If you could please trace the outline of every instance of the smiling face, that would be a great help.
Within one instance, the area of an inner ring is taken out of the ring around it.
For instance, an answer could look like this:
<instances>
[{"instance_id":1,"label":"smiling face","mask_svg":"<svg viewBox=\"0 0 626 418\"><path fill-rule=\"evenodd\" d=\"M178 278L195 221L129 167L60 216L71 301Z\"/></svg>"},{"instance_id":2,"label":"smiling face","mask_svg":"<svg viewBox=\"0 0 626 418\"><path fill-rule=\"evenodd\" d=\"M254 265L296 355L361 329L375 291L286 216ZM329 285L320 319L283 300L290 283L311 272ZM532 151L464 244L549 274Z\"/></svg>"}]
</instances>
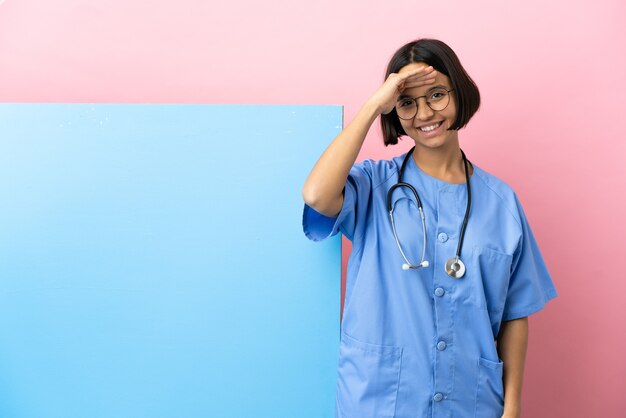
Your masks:
<instances>
[{"instance_id":1,"label":"smiling face","mask_svg":"<svg viewBox=\"0 0 626 418\"><path fill-rule=\"evenodd\" d=\"M450 93L450 99L446 108L439 111L432 110L427 104L424 98L418 99L418 106L417 113L413 119L407 120L400 119L400 122L407 135L413 139L418 147L437 148L454 144L458 144L458 132L455 130L447 130L454 122L456 115L455 91ZM400 98L407 97L413 98L421 96L428 96L428 93L436 86L442 86L448 90L452 89L453 87L448 77L438 71L434 83L428 84L423 86L406 89L401 93ZM421 62L409 64L401 68L399 74L424 67L428 67L428 64ZM437 126L434 130L430 130L433 126Z\"/></svg>"}]
</instances>

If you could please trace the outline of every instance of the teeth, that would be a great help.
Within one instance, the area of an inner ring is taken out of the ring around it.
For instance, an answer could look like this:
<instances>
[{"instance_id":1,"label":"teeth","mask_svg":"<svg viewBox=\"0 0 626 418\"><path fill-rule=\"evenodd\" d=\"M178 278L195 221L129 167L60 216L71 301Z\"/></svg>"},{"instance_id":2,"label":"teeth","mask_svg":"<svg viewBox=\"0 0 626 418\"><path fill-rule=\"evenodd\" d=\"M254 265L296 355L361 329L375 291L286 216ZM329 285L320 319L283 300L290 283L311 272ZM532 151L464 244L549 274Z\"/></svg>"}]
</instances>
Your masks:
<instances>
[{"instance_id":1,"label":"teeth","mask_svg":"<svg viewBox=\"0 0 626 418\"><path fill-rule=\"evenodd\" d=\"M436 124L424 127L420 127L421 130L425 132L428 132L433 130L440 126L441 122L437 123Z\"/></svg>"}]
</instances>

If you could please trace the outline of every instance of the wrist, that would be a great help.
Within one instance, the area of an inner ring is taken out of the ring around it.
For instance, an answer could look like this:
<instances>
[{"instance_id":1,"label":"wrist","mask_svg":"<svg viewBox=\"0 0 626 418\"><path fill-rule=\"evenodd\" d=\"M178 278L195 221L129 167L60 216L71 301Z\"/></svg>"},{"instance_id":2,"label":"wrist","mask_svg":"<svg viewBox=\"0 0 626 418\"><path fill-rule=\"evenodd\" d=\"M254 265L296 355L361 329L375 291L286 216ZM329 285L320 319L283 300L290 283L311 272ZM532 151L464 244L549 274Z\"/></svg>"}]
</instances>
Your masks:
<instances>
[{"instance_id":1,"label":"wrist","mask_svg":"<svg viewBox=\"0 0 626 418\"><path fill-rule=\"evenodd\" d=\"M515 404L515 405L511 404L509 405L505 405L502 418L520 418L521 414L521 409L520 405Z\"/></svg>"},{"instance_id":2,"label":"wrist","mask_svg":"<svg viewBox=\"0 0 626 418\"><path fill-rule=\"evenodd\" d=\"M362 111L366 112L374 117L374 118L382 114L383 110L381 104L377 102L374 100L368 99L363 105L361 109L361 111Z\"/></svg>"}]
</instances>

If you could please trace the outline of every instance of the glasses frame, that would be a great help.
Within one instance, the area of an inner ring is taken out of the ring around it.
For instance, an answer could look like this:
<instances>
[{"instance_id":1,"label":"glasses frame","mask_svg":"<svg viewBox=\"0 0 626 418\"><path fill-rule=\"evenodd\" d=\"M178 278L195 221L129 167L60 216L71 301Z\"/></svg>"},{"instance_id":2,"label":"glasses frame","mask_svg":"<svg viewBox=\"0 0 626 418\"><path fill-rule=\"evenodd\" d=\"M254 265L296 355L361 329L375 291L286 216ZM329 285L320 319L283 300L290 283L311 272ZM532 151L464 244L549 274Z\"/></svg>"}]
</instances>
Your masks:
<instances>
[{"instance_id":1,"label":"glasses frame","mask_svg":"<svg viewBox=\"0 0 626 418\"><path fill-rule=\"evenodd\" d=\"M448 99L448 103L443 108L439 109L434 109L430 104L426 98L428 96L426 95L411 98L409 97L403 98L402 101L411 99L415 104L415 111L414 115L409 118L404 118L400 117L399 112L397 106L393 108L395 108L397 114L399 119L406 120L412 120L417 114L419 106L418 101L419 98L425 98L426 103L431 110L436 111L441 111L445 109L449 105L450 101L450 92L454 91L454 88L450 89L449 90L443 87L439 87L447 92Z\"/></svg>"}]
</instances>

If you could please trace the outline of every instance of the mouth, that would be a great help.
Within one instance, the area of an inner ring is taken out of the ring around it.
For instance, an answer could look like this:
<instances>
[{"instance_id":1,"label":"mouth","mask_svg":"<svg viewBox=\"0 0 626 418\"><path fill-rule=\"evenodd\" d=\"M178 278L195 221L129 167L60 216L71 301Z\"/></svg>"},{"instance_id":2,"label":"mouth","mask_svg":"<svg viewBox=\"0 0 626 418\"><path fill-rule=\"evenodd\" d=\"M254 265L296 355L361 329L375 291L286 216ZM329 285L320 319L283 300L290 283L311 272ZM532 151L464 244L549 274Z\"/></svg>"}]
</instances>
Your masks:
<instances>
[{"instance_id":1,"label":"mouth","mask_svg":"<svg viewBox=\"0 0 626 418\"><path fill-rule=\"evenodd\" d=\"M423 135L423 136L430 137L440 134L443 130L443 122L445 121L440 121L434 123L417 128Z\"/></svg>"}]
</instances>

